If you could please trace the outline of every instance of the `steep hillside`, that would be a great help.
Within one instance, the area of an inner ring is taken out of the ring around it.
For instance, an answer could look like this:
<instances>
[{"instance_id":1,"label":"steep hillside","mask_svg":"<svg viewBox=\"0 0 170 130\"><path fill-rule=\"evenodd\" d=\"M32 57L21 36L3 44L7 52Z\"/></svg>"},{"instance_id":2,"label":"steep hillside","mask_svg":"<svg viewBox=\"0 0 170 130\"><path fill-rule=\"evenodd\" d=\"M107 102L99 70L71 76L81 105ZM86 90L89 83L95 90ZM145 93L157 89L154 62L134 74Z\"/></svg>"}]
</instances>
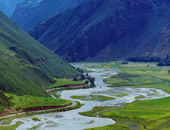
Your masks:
<instances>
[{"instance_id":1,"label":"steep hillside","mask_svg":"<svg viewBox=\"0 0 170 130\"><path fill-rule=\"evenodd\" d=\"M22 2L25 0L0 0L0 10L2 10L6 15L11 16L16 7L17 4Z\"/></svg>"},{"instance_id":2,"label":"steep hillside","mask_svg":"<svg viewBox=\"0 0 170 130\"><path fill-rule=\"evenodd\" d=\"M106 61L118 59L125 59L129 57L142 56L157 56L164 57L168 54L170 54L170 19L169 15L170 11L170 0L137 0L139 1L131 0L88 0L84 4L74 9L65 12L61 14L57 15L42 22L28 33L32 36L46 46L69 61L91 60L96 61Z\"/></svg>"},{"instance_id":3,"label":"steep hillside","mask_svg":"<svg viewBox=\"0 0 170 130\"><path fill-rule=\"evenodd\" d=\"M61 59L61 58L33 39L6 16L1 12L0 13L0 78L0 90L7 92L12 92L17 94L18 95L22 95L27 94L39 96L45 96L47 95L43 87L45 87L51 83L53 82L53 78L56 77L61 77L78 74L77 73L77 71L73 69L73 67Z\"/></svg>"},{"instance_id":4,"label":"steep hillside","mask_svg":"<svg viewBox=\"0 0 170 130\"><path fill-rule=\"evenodd\" d=\"M8 98L1 92L0 93L0 113L4 111L4 107L8 107L10 104L10 102Z\"/></svg>"},{"instance_id":5,"label":"steep hillside","mask_svg":"<svg viewBox=\"0 0 170 130\"><path fill-rule=\"evenodd\" d=\"M1 92L0 93L0 105L4 105L5 106L9 105L9 101L7 97Z\"/></svg>"},{"instance_id":6,"label":"steep hillside","mask_svg":"<svg viewBox=\"0 0 170 130\"><path fill-rule=\"evenodd\" d=\"M85 1L83 0L25 0L24 2L18 5L11 18L20 26L25 30L27 31L32 28L40 22L45 19L49 17L53 16L62 12L66 10L66 9L70 9L75 7L79 5Z\"/></svg>"}]
</instances>

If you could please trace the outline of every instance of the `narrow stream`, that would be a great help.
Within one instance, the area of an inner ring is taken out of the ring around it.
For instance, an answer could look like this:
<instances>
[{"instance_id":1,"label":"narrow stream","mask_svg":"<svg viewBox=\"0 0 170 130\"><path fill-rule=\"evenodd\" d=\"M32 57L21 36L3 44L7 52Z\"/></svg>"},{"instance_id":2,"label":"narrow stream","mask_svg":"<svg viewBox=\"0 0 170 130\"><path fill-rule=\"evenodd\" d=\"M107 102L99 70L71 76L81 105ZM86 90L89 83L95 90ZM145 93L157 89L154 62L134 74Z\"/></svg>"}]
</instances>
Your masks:
<instances>
[{"instance_id":1,"label":"narrow stream","mask_svg":"<svg viewBox=\"0 0 170 130\"><path fill-rule=\"evenodd\" d=\"M78 109L70 111L58 113L54 113L37 115L29 117L26 117L18 119L14 119L11 124L15 124L17 121L21 121L25 123L23 124L16 129L19 130L26 130L34 126L39 126L38 129L43 130L78 130L103 126L109 125L115 123L115 121L111 119L94 117L88 117L79 115L78 113L81 112L92 110L93 107L100 106L112 106L121 104L126 103L130 103L136 100L135 97L138 96L143 95L147 98L144 99L153 99L165 97L170 95L158 89L146 88L111 88L107 87L107 83L106 85L102 80L110 76L118 74L116 70L109 69L111 70L106 70L98 68L88 68L88 64L78 64L81 68L85 68L89 70L94 71L89 73L92 77L95 77L96 81L95 80L96 87L94 88L87 89L69 90L63 91L61 94L61 98L80 102L85 105ZM69 98L74 95L102 95L107 96L114 97L117 99L103 102L97 101L85 101ZM116 97L115 94L123 94L121 93L126 94L126 96L120 97ZM36 117L40 119L42 121L33 121L32 118ZM107 75L108 76L103 76L103 75ZM156 90L156 95L155 93Z\"/></svg>"}]
</instances>

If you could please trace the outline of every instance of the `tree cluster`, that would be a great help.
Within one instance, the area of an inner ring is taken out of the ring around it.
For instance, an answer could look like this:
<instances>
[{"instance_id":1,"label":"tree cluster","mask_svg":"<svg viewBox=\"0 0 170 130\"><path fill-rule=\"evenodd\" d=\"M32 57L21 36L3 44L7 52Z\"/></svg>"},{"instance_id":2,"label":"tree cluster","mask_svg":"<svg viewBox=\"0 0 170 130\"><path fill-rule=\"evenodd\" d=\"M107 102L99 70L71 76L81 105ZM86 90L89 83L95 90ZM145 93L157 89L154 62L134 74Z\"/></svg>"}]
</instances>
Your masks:
<instances>
[{"instance_id":1,"label":"tree cluster","mask_svg":"<svg viewBox=\"0 0 170 130\"><path fill-rule=\"evenodd\" d=\"M144 56L142 57L134 57L128 58L128 61L135 62L160 62L163 60L159 57L154 57Z\"/></svg>"},{"instance_id":2,"label":"tree cluster","mask_svg":"<svg viewBox=\"0 0 170 130\"><path fill-rule=\"evenodd\" d=\"M170 58L168 54L165 59L164 59L156 65L160 66L170 66Z\"/></svg>"}]
</instances>

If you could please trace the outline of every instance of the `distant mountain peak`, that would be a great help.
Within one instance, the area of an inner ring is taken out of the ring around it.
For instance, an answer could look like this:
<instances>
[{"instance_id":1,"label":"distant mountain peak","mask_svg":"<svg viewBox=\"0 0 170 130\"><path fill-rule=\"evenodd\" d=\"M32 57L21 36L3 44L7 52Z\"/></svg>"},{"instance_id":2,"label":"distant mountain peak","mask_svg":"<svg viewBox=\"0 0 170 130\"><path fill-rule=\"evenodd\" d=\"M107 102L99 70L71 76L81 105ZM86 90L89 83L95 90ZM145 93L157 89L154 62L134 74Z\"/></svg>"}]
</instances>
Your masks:
<instances>
[{"instance_id":1,"label":"distant mountain peak","mask_svg":"<svg viewBox=\"0 0 170 130\"><path fill-rule=\"evenodd\" d=\"M48 18L56 15L68 9L72 9L72 8L76 7L84 2L86 0L26 0L22 3L17 5L17 7L13 14L11 18L20 26L25 30L27 31L34 27L35 26L40 22Z\"/></svg>"},{"instance_id":2,"label":"distant mountain peak","mask_svg":"<svg viewBox=\"0 0 170 130\"><path fill-rule=\"evenodd\" d=\"M0 10L1 10L7 15L10 17L15 9L17 4L21 3L25 0L0 0Z\"/></svg>"},{"instance_id":3,"label":"distant mountain peak","mask_svg":"<svg viewBox=\"0 0 170 130\"><path fill-rule=\"evenodd\" d=\"M22 95L26 94L28 95L43 96L47 96L46 92L42 86L47 86L52 83L53 83L55 77L60 77L60 78L78 74L78 73L73 67L56 55L51 51L32 38L25 32L0 11L0 91L12 92L17 94L18 95Z\"/></svg>"}]
</instances>

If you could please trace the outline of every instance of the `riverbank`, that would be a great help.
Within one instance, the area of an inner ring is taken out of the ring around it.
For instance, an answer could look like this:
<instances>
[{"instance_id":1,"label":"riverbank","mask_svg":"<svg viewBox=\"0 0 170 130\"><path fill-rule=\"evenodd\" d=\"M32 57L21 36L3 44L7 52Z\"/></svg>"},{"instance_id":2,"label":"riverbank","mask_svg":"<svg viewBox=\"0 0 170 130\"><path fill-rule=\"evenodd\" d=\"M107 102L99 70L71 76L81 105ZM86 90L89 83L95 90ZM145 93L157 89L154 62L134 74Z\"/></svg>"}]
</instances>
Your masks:
<instances>
[{"instance_id":1,"label":"riverbank","mask_svg":"<svg viewBox=\"0 0 170 130\"><path fill-rule=\"evenodd\" d=\"M116 124L103 127L93 128L87 130L105 130L112 129L116 130L125 129L136 129L134 130L140 129L138 130L147 129L159 129L166 130L170 129L170 107L169 103L170 101L170 97L161 98L161 99L146 100L144 95L141 94L140 96L136 97L136 99L145 100L143 101L136 101L132 103L124 105L120 107L111 107L113 106L107 107L97 107L93 108L93 110L86 112L79 113L85 116L101 117L106 118L110 118L116 121ZM123 88L121 87L130 88L154 88L161 89L169 93L170 93L170 75L168 72L169 69L170 71L170 67L158 67L152 63L149 64L151 64L148 68L148 63L141 63L143 64L137 63L131 63L127 65L123 65L121 64L119 65L114 63L112 63L104 65L103 64L101 68L109 69L107 68L114 68L114 67L121 70L121 72L117 75L112 76L104 80L105 83L109 84L109 87L118 87ZM152 94L152 96L159 96L159 92L155 89Z\"/></svg>"},{"instance_id":2,"label":"riverbank","mask_svg":"<svg viewBox=\"0 0 170 130\"><path fill-rule=\"evenodd\" d=\"M14 114L16 113L11 114L1 117L0 116L0 121L2 121L10 119L20 118L34 115L41 114L50 113L57 112L61 112L68 111L80 108L83 104L80 104L80 102L74 102L74 104L70 104L62 106L55 106L55 108L49 109L51 108L47 109L42 109L42 108L38 110L39 109L35 110L31 111L31 110L19 113L18 113Z\"/></svg>"},{"instance_id":3,"label":"riverbank","mask_svg":"<svg viewBox=\"0 0 170 130\"><path fill-rule=\"evenodd\" d=\"M169 73L170 67L159 67L155 65L157 64L150 63L151 64L148 68L148 65L149 63L141 63L143 64L137 63L130 63L127 65L120 65L119 68L121 71L119 75L115 75L108 78L103 81L108 84L109 84L109 87L123 87L148 88L154 88L161 89L166 92L170 93L170 75Z\"/></svg>"},{"instance_id":4,"label":"riverbank","mask_svg":"<svg viewBox=\"0 0 170 130\"><path fill-rule=\"evenodd\" d=\"M13 114L17 114L25 112L30 112L44 110L56 109L61 108L65 108L69 106L72 106L72 102L71 100L67 100L61 99L57 97L56 92L60 92L64 90L77 89L85 88L89 88L92 86L88 85L85 85L85 81L79 81L81 80L75 81L72 80L74 79L57 79L56 77L55 81L57 81L52 85L47 88L44 87L44 88L47 92L49 96L45 97L40 97L28 95L18 96L14 94L10 93L5 93L5 95L9 101L10 102L8 106L1 106L0 104L0 117L1 117Z\"/></svg>"},{"instance_id":5,"label":"riverbank","mask_svg":"<svg viewBox=\"0 0 170 130\"><path fill-rule=\"evenodd\" d=\"M155 130L160 129L165 130L170 128L170 106L169 101L170 103L170 97L166 97L168 98L156 99L152 100L138 101L133 103L127 104L122 108L118 107L96 107L91 111L80 113L81 114L85 116L92 116L97 117L97 116L105 118L110 118L116 121L117 123L113 125L112 125L99 128L88 129L91 130L98 130L117 129L123 127L121 128L132 129L137 129L141 130L144 129Z\"/></svg>"},{"instance_id":6,"label":"riverbank","mask_svg":"<svg viewBox=\"0 0 170 130\"><path fill-rule=\"evenodd\" d=\"M147 100L150 102L151 99L158 100L156 99L168 97L170 95L159 89L152 88L126 87L107 87L107 84L104 83L103 80L112 76L118 76L117 72L121 70L121 67L117 65L111 68L106 68L104 63L97 64L86 63L77 65L81 68L86 69L93 71L89 73L90 76L95 77L96 81L95 80L96 87L87 89L80 89L66 90L61 92L61 98L67 100L79 101L83 106L78 109L56 113L46 114L36 114L35 116L31 116L20 118L16 118L9 124L12 125L19 121L23 122L17 129L19 130L35 128L42 129L46 129L50 130L57 129L78 130L87 129L95 129L99 130L118 129L116 130L124 129L128 130L134 128L132 129L144 128L143 121L140 125L140 119L144 118L146 117L141 117L143 113L141 112L146 112L145 116L152 111L149 107L144 111L138 107L127 106L129 111L126 112L125 104L129 103L130 104L138 100ZM139 124L134 122L133 123L133 119L139 120ZM153 114L154 114L158 111L162 114L161 110L155 110ZM115 117L120 117L126 120L119 120ZM78 113L85 114L87 115L85 117ZM72 99L71 96L76 96L76 98ZM87 111L92 111L89 113L83 113ZM146 121L146 128L149 128ZM32 120L34 119L32 118L40 120L38 121ZM150 116L153 121L151 112ZM140 116L137 115L138 111ZM166 103L169 101L165 101L165 105ZM108 111L110 113L104 113ZM109 100L104 100L109 98ZM168 109L168 105L166 108ZM132 107L133 109L129 109ZM112 113L116 112L116 114ZM128 80L131 81L132 79ZM135 113L132 112L135 111ZM168 114L170 113L165 113ZM148 112L147 111L148 108Z\"/></svg>"},{"instance_id":7,"label":"riverbank","mask_svg":"<svg viewBox=\"0 0 170 130\"><path fill-rule=\"evenodd\" d=\"M58 112L62 112L69 111L80 108L80 107L83 105L78 102L75 102L75 104L70 106L65 106L61 107L61 106L58 108L38 111L25 112L12 115L11 115L1 118L0 119L1 123L3 120L4 122L10 120L10 123L6 124L7 125L0 125L0 130L12 130L17 128L18 127L24 123L22 121L18 121L14 124L10 125L10 124L11 123L13 119L25 117L31 116L39 114L44 114ZM38 117L37 119L39 120Z\"/></svg>"}]
</instances>

